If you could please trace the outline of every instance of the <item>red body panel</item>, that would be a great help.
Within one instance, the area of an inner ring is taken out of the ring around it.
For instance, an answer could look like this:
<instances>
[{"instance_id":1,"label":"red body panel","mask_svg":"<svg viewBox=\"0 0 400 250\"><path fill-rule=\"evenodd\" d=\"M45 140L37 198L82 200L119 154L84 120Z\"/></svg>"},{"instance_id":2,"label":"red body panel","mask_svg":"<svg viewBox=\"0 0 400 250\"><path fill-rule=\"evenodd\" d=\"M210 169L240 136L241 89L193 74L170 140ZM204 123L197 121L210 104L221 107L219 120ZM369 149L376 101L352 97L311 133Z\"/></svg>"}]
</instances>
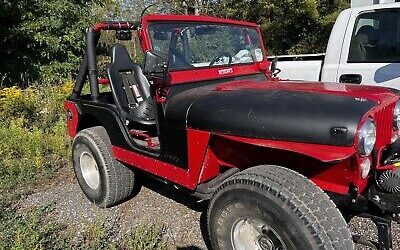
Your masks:
<instances>
[{"instance_id":1,"label":"red body panel","mask_svg":"<svg viewBox=\"0 0 400 250\"><path fill-rule=\"evenodd\" d=\"M163 161L121 148L113 146L113 151L115 158L122 162L123 162L135 167L146 171L157 176L161 177L190 189L194 190L198 183L200 172L201 171L210 135L209 133L195 130L188 130L188 145L189 161L188 170L186 170L168 163L163 162Z\"/></svg>"},{"instance_id":2,"label":"red body panel","mask_svg":"<svg viewBox=\"0 0 400 250\"><path fill-rule=\"evenodd\" d=\"M249 22L233 20L229 19L217 18L216 17L197 15L199 16L191 15L166 15L154 14L152 15L148 15L143 18L143 24L146 23L154 21L159 21L180 22L199 22L218 23L222 23L229 24L246 26L255 27L259 27L257 24Z\"/></svg>"},{"instance_id":3,"label":"red body panel","mask_svg":"<svg viewBox=\"0 0 400 250\"><path fill-rule=\"evenodd\" d=\"M352 84L329 83L311 82L280 81L266 81L262 83L251 81L235 81L232 82L221 84L215 89L219 91L237 91L250 89L267 90L284 90L293 91L310 92L323 93L333 95L340 95L351 96L355 98L359 98L362 102L362 98L374 101L380 104L384 102L392 102L399 97L390 90L386 88L374 86L363 86Z\"/></svg>"},{"instance_id":4,"label":"red body panel","mask_svg":"<svg viewBox=\"0 0 400 250\"><path fill-rule=\"evenodd\" d=\"M75 103L70 101L65 101L64 104L64 108L67 113L67 123L68 135L72 137L74 137L75 136L77 132L78 124L79 113L77 107Z\"/></svg>"},{"instance_id":5,"label":"red body panel","mask_svg":"<svg viewBox=\"0 0 400 250\"><path fill-rule=\"evenodd\" d=\"M225 135L219 135L231 140L238 141L248 144L263 147L277 149L302 154L314 158L323 162L328 162L339 161L348 158L353 155L357 150L353 147L347 147L326 145L305 143L284 141L271 140L265 139L245 138L241 137Z\"/></svg>"}]
</instances>

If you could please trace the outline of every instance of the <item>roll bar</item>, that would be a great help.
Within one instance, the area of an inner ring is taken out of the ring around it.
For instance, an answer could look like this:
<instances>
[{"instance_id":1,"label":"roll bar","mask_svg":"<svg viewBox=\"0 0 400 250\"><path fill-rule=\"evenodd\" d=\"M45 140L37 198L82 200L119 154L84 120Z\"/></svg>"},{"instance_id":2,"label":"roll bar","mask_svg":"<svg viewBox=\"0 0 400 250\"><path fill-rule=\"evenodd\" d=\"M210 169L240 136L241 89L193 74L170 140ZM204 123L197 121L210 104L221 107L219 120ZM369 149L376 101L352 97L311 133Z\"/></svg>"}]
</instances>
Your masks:
<instances>
[{"instance_id":1,"label":"roll bar","mask_svg":"<svg viewBox=\"0 0 400 250\"><path fill-rule=\"evenodd\" d=\"M111 21L106 22L102 22L97 24L93 27L87 29L85 39L86 44L85 53L82 61L80 67L76 80L72 95L73 98L78 98L81 94L84 84L88 77L90 84L90 89L92 101L97 102L99 97L99 86L97 65L96 54L96 50L101 33L101 31L106 30L136 30L140 26L139 22L112 21Z\"/></svg>"}]
</instances>

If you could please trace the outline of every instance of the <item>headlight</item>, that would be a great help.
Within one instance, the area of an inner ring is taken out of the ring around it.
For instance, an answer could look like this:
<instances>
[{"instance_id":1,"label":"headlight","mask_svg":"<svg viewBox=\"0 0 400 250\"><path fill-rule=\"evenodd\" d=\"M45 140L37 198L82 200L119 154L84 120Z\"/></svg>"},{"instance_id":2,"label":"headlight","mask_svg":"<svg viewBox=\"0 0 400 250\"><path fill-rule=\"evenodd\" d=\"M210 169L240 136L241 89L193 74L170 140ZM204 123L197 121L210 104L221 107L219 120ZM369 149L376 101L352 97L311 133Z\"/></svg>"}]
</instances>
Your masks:
<instances>
[{"instance_id":1,"label":"headlight","mask_svg":"<svg viewBox=\"0 0 400 250\"><path fill-rule=\"evenodd\" d=\"M361 155L365 155L366 156L370 155L375 145L376 139L376 128L374 123L372 119L368 118L364 123L359 131L358 138L358 150Z\"/></svg>"},{"instance_id":2,"label":"headlight","mask_svg":"<svg viewBox=\"0 0 400 250\"><path fill-rule=\"evenodd\" d=\"M395 106L393 116L393 125L395 129L395 130L399 130L400 128L400 101L398 101Z\"/></svg>"}]
</instances>

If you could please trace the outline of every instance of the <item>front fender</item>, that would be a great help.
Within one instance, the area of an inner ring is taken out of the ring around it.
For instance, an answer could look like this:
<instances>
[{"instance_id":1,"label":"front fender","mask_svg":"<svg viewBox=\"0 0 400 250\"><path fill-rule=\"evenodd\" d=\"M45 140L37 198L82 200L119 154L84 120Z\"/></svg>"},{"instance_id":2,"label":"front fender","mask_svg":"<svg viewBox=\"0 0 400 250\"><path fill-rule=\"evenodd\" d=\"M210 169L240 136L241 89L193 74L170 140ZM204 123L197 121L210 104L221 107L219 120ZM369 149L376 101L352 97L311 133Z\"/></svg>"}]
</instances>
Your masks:
<instances>
[{"instance_id":1,"label":"front fender","mask_svg":"<svg viewBox=\"0 0 400 250\"><path fill-rule=\"evenodd\" d=\"M265 139L247 138L234 136L224 135L219 135L219 136L232 140L244 143L258 146L268 148L283 150L300 154L305 155L325 163L340 161L346 159L350 157L356 153L356 149L352 146L340 146L326 145L305 143L284 141L271 140Z\"/></svg>"}]
</instances>

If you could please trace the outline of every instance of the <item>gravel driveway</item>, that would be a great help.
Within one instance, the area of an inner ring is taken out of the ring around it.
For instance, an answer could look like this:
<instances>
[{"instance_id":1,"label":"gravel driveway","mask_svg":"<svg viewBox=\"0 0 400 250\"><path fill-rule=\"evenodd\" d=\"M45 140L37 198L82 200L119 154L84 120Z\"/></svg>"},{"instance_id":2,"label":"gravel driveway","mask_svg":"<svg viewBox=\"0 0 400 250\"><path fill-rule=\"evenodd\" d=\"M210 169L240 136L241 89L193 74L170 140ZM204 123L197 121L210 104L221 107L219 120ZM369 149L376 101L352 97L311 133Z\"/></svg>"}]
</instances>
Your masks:
<instances>
[{"instance_id":1,"label":"gravel driveway","mask_svg":"<svg viewBox=\"0 0 400 250\"><path fill-rule=\"evenodd\" d=\"M142 224L163 224L167 227L165 237L171 249L177 249L181 250L190 249L207 249L202 238L201 229L204 224L199 222L204 220L201 211L205 209L205 204L189 198L181 193L159 182L153 182L142 189L138 195L132 199L116 207L105 209L101 209L93 205L85 198L72 174L68 171L62 178L58 178L50 185L44 187L23 199L20 203L21 211L32 207L53 204L54 209L49 216L51 220L68 226L75 234L75 238L78 240L84 229L84 225L90 224L96 220L103 220L114 232L116 239L135 226ZM376 230L371 221L367 219L356 218L351 221L351 228L353 232L359 235L363 235L371 239L377 239ZM396 223L393 227L394 249L400 249L400 227ZM163 195L152 190L162 190ZM368 249L368 248L357 246L357 249Z\"/></svg>"}]
</instances>

